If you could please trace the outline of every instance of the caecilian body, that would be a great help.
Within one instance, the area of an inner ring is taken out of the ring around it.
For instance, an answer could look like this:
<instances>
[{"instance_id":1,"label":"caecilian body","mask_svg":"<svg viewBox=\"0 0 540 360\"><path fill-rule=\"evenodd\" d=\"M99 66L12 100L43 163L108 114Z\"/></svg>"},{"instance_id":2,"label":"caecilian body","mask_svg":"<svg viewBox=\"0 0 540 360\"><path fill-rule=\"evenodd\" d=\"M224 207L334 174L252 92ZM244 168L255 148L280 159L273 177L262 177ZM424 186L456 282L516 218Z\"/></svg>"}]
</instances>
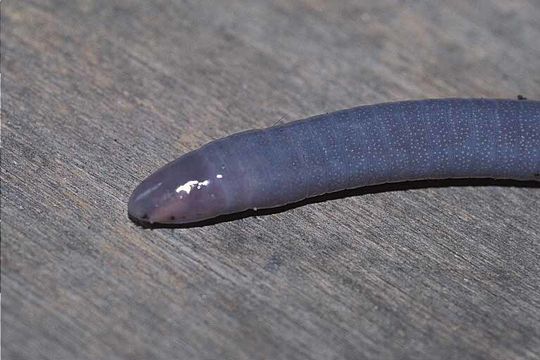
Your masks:
<instances>
[{"instance_id":1,"label":"caecilian body","mask_svg":"<svg viewBox=\"0 0 540 360\"><path fill-rule=\"evenodd\" d=\"M182 156L161 168L144 180L134 191L129 201L128 212L132 219L146 223L175 224L195 222L244 210L276 207L326 193L376 184L416 180L458 178L483 178L529 180L540 180L540 101L525 100L478 99L440 99L397 102L363 106L322 115L269 128L238 133L212 142Z\"/></svg>"}]
</instances>

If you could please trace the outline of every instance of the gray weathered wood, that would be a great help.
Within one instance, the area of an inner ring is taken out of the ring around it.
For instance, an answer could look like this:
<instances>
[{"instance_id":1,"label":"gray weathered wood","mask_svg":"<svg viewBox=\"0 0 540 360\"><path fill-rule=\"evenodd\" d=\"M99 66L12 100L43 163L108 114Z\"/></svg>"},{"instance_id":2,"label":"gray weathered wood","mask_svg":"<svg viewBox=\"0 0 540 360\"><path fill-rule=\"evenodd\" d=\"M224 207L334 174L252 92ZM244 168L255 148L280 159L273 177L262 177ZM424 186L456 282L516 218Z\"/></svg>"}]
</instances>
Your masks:
<instances>
[{"instance_id":1,"label":"gray weathered wood","mask_svg":"<svg viewBox=\"0 0 540 360\"><path fill-rule=\"evenodd\" d=\"M266 216L251 217L200 228L143 230L126 218L126 202L134 186L155 168L189 150L229 133L367 103L426 97L514 97L519 94L540 100L540 3L536 0L450 1L428 2L380 0L366 1L142 1L29 0L3 1L2 18L2 348L5 359L206 359L455 358L534 359L540 354L540 195L537 188L497 186L440 187L374 193L317 203Z\"/></svg>"}]
</instances>

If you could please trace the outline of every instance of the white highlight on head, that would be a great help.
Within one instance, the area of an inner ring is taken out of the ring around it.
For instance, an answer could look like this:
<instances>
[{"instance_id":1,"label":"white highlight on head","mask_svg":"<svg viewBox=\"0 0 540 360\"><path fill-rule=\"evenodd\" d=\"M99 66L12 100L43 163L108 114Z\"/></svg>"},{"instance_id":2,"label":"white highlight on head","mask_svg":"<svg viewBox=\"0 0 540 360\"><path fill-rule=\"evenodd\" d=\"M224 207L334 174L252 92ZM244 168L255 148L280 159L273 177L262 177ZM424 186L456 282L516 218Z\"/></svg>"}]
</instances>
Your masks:
<instances>
[{"instance_id":1,"label":"white highlight on head","mask_svg":"<svg viewBox=\"0 0 540 360\"><path fill-rule=\"evenodd\" d=\"M178 187L177 186L176 193L184 192L187 194L189 194L193 188L193 187L197 186L197 189L201 189L202 186L208 186L210 182L211 181L207 180L200 182L196 180L191 180Z\"/></svg>"},{"instance_id":2,"label":"white highlight on head","mask_svg":"<svg viewBox=\"0 0 540 360\"><path fill-rule=\"evenodd\" d=\"M218 174L217 173L216 178L220 179L224 177L223 176L222 174Z\"/></svg>"}]
</instances>

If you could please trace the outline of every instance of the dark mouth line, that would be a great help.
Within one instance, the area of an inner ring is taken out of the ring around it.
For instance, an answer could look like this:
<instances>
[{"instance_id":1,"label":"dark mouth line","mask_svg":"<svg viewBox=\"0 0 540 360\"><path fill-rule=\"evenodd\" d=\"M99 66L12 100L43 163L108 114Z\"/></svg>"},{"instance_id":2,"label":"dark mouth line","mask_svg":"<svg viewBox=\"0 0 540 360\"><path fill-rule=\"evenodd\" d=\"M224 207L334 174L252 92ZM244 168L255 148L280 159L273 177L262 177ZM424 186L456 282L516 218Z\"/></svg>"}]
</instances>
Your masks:
<instances>
[{"instance_id":1,"label":"dark mouth line","mask_svg":"<svg viewBox=\"0 0 540 360\"><path fill-rule=\"evenodd\" d=\"M222 215L209 219L201 221L181 224L171 224L151 222L128 214L129 219L139 226L146 229L171 228L186 228L201 227L253 217L266 216L281 213L301 206L350 197L387 192L404 191L420 189L433 188L464 187L481 187L488 186L507 187L530 188L540 188L540 183L535 181L527 181L479 178L471 178L467 179L424 180L383 184L363 187L330 193L306 199L293 203L282 206L272 208L253 210L248 210L232 214Z\"/></svg>"}]
</instances>

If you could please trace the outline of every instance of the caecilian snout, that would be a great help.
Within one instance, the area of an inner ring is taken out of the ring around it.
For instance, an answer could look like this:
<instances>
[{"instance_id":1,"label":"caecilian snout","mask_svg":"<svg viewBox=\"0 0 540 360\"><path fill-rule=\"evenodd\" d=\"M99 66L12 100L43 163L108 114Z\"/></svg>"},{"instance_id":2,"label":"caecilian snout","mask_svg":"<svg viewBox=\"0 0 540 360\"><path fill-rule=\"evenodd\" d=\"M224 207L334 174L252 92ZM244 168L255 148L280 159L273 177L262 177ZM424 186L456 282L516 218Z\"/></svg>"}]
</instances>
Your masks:
<instances>
[{"instance_id":1,"label":"caecilian snout","mask_svg":"<svg viewBox=\"0 0 540 360\"><path fill-rule=\"evenodd\" d=\"M156 197L154 192L158 189L159 184L155 184L149 187L143 181L133 192L129 200L128 205L128 216L133 220L141 222L150 222L150 217L151 213L155 207L157 207Z\"/></svg>"}]
</instances>

